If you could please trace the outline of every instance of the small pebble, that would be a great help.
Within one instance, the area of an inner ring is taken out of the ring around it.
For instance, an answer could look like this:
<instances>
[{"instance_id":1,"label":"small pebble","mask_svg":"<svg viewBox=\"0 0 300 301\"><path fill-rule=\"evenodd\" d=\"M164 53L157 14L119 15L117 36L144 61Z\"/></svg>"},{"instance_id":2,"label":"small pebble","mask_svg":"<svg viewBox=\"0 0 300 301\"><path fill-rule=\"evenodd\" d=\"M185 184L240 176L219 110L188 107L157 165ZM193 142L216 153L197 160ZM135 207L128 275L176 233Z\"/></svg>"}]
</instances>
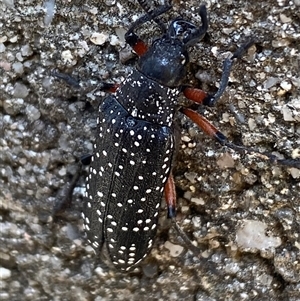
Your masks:
<instances>
[{"instance_id":1,"label":"small pebble","mask_svg":"<svg viewBox=\"0 0 300 301\"><path fill-rule=\"evenodd\" d=\"M0 267L0 278L1 280L10 278L11 276L11 272L10 270L3 267Z\"/></svg>"}]
</instances>

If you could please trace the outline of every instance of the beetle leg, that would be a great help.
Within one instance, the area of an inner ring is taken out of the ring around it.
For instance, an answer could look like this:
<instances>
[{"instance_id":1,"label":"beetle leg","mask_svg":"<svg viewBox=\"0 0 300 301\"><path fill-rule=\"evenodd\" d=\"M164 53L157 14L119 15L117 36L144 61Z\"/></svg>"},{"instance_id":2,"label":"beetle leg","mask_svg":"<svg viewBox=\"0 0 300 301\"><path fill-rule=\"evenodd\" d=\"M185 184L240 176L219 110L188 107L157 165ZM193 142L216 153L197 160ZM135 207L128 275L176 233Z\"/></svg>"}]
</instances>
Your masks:
<instances>
[{"instance_id":1,"label":"beetle leg","mask_svg":"<svg viewBox=\"0 0 300 301\"><path fill-rule=\"evenodd\" d=\"M158 7L157 9L150 11L146 11L147 13L148 14L144 15L135 21L129 29L125 35L126 44L127 42L139 56L141 56L146 53L148 49L148 45L137 36L134 32L135 29L145 23L149 21L154 20L161 28L164 32L166 30L163 24L157 19L156 18L167 11L172 7L172 6L168 4ZM143 3L140 3L143 8L145 9Z\"/></svg>"},{"instance_id":2,"label":"beetle leg","mask_svg":"<svg viewBox=\"0 0 300 301\"><path fill-rule=\"evenodd\" d=\"M178 224L176 220L176 193L175 188L174 179L172 174L170 174L166 183L164 192L168 210L168 218L170 218L172 222L173 227L177 233L179 235L186 246L193 254L196 257L202 262L201 267L202 270L206 272L211 272L215 271L215 266L210 264L209 261L201 256L201 249L195 246L191 240L181 228Z\"/></svg>"},{"instance_id":3,"label":"beetle leg","mask_svg":"<svg viewBox=\"0 0 300 301\"><path fill-rule=\"evenodd\" d=\"M56 70L52 70L50 73L50 75L58 79L62 79L64 81L70 86L72 86L76 88L80 88L80 81L76 79L70 75L68 74L62 73Z\"/></svg>"},{"instance_id":4,"label":"beetle leg","mask_svg":"<svg viewBox=\"0 0 300 301\"><path fill-rule=\"evenodd\" d=\"M126 42L132 47L134 51L138 56L142 56L144 54L148 51L148 45L142 40L133 32L130 32L128 31L125 36Z\"/></svg>"},{"instance_id":5,"label":"beetle leg","mask_svg":"<svg viewBox=\"0 0 300 301\"><path fill-rule=\"evenodd\" d=\"M90 164L91 162L92 155L90 154L86 154L82 156L81 156L79 164L78 162L78 167L70 182L66 185L65 186L59 194L58 199L55 204L53 210L53 216L55 217L62 216L65 210L65 209L70 207L72 202L72 197L74 189L75 188L82 173L82 165L86 166Z\"/></svg>"},{"instance_id":6,"label":"beetle leg","mask_svg":"<svg viewBox=\"0 0 300 301\"><path fill-rule=\"evenodd\" d=\"M72 197L74 189L76 186L81 175L82 169L82 164L79 164L77 169L70 182L62 189L57 197L57 200L54 206L53 211L53 217L62 217L65 210L71 206L72 201Z\"/></svg>"},{"instance_id":7,"label":"beetle leg","mask_svg":"<svg viewBox=\"0 0 300 301\"><path fill-rule=\"evenodd\" d=\"M172 174L170 174L167 181L165 185L164 194L165 194L165 198L167 205L167 217L170 218L175 218L176 214L176 193L174 179Z\"/></svg>"},{"instance_id":8,"label":"beetle leg","mask_svg":"<svg viewBox=\"0 0 300 301\"><path fill-rule=\"evenodd\" d=\"M174 228L187 246L189 250L191 250L196 257L200 257L200 249L197 248L188 237L176 222L176 193L174 179L172 174L170 174L166 183L164 192L167 205L167 217L171 219L173 224Z\"/></svg>"},{"instance_id":9,"label":"beetle leg","mask_svg":"<svg viewBox=\"0 0 300 301\"><path fill-rule=\"evenodd\" d=\"M208 106L214 106L223 94L228 84L231 69L234 63L234 59L238 59L242 57L247 50L256 42L252 39L250 41L244 44L237 49L231 58L226 58L223 64L223 70L219 87L218 91L214 95L210 95L200 89L195 88L186 86L183 86L182 89L183 94L189 99L197 103L202 104Z\"/></svg>"},{"instance_id":10,"label":"beetle leg","mask_svg":"<svg viewBox=\"0 0 300 301\"><path fill-rule=\"evenodd\" d=\"M216 139L221 145L225 145L227 139L225 135L222 133L204 117L198 113L190 109L186 108L181 108L180 111L188 117L195 123L209 136Z\"/></svg>"},{"instance_id":11,"label":"beetle leg","mask_svg":"<svg viewBox=\"0 0 300 301\"><path fill-rule=\"evenodd\" d=\"M245 154L249 154L251 153L259 155L263 159L269 160L275 164L283 165L298 168L300 168L300 160L285 159L281 159L276 156L269 153L263 153L255 149L242 146L236 145L228 141L227 137L221 132L204 117L198 113L190 109L186 108L181 108L180 111L188 117L195 123L208 135L213 138L222 145L224 145L240 153Z\"/></svg>"},{"instance_id":12,"label":"beetle leg","mask_svg":"<svg viewBox=\"0 0 300 301\"><path fill-rule=\"evenodd\" d=\"M113 83L101 82L101 85L99 89L101 91L113 93L117 92L116 91L120 86L121 85L117 83Z\"/></svg>"},{"instance_id":13,"label":"beetle leg","mask_svg":"<svg viewBox=\"0 0 300 301\"><path fill-rule=\"evenodd\" d=\"M182 91L185 97L199 104L203 104L203 102L208 96L209 95L205 92L203 90L192 87L187 86L183 86Z\"/></svg>"},{"instance_id":14,"label":"beetle leg","mask_svg":"<svg viewBox=\"0 0 300 301\"><path fill-rule=\"evenodd\" d=\"M54 77L62 80L66 82L67 84L76 88L81 88L80 81L68 74L62 73L56 70L52 70L50 74ZM101 91L113 93L119 88L120 84L114 83L101 82L99 87L97 89ZM85 92L83 89L81 90L86 93L91 92L87 90Z\"/></svg>"},{"instance_id":15,"label":"beetle leg","mask_svg":"<svg viewBox=\"0 0 300 301\"><path fill-rule=\"evenodd\" d=\"M224 92L228 84L231 69L234 63L234 59L238 59L242 57L247 50L255 43L255 39L251 39L246 43L239 47L235 52L231 58L226 58L223 64L223 70L219 87L218 91L213 95L209 95L204 99L202 103L205 105L210 106L214 106L216 103L220 98Z\"/></svg>"}]
</instances>

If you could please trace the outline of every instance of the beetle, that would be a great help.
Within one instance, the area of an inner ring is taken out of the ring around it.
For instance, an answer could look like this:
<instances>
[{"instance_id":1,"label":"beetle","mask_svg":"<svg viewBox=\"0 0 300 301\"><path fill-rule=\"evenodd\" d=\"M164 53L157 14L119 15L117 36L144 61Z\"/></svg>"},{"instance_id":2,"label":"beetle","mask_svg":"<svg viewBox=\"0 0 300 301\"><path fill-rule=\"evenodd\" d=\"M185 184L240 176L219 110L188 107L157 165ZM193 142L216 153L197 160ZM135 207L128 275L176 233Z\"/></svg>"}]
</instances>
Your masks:
<instances>
[{"instance_id":1,"label":"beetle","mask_svg":"<svg viewBox=\"0 0 300 301\"><path fill-rule=\"evenodd\" d=\"M97 122L97 136L87 178L86 191L82 216L85 230L89 241L95 250L105 253L110 264L120 271L129 271L138 265L147 255L151 249L156 234L161 200L164 193L166 201L168 217L175 221L176 212L175 208L176 196L172 170L175 153L176 139L174 128L174 118L178 104L178 97L180 93L196 103L210 106L214 106L225 90L234 60L240 58L243 54L254 42L252 40L238 48L232 57L225 60L219 89L214 95L210 95L199 89L183 85L189 61L188 47L201 40L208 30L208 19L205 5L201 5L199 9L202 25L199 27L180 17L173 20L167 28L158 18L170 9L171 5L163 5L153 10L149 8L147 2L140 0L139 3L147 13L133 23L125 35L125 40L139 56L137 66L121 85L107 85L102 89L116 92L106 97L99 107ZM207 134L221 143L239 151L246 151L244 147L231 144L224 135L205 118L197 112L189 108L178 109L193 121ZM153 41L150 47L135 34L135 28L149 21L155 21L163 33L161 37ZM287 165L296 164L286 160L280 160L272 155L265 155L272 161ZM187 243L192 246L175 222L175 227Z\"/></svg>"}]
</instances>

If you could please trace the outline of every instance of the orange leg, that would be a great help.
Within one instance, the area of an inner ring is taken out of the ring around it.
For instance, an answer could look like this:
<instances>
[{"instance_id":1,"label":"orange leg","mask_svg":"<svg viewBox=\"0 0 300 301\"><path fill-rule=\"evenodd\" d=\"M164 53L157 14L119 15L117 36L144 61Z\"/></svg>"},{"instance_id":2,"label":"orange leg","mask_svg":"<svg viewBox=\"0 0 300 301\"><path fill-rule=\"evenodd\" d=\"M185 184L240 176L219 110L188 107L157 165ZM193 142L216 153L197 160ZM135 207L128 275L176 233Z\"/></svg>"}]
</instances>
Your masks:
<instances>
[{"instance_id":1,"label":"orange leg","mask_svg":"<svg viewBox=\"0 0 300 301\"><path fill-rule=\"evenodd\" d=\"M214 126L204 117L198 113L190 109L186 108L182 108L181 111L183 113L187 116L202 129L205 133L211 137L216 139L219 143L223 145L226 144L227 139L225 135L223 134Z\"/></svg>"},{"instance_id":2,"label":"orange leg","mask_svg":"<svg viewBox=\"0 0 300 301\"><path fill-rule=\"evenodd\" d=\"M172 174L170 174L167 181L165 185L165 191L164 189L165 199L167 204L168 218L175 218L176 214L176 193L174 179Z\"/></svg>"},{"instance_id":3,"label":"orange leg","mask_svg":"<svg viewBox=\"0 0 300 301\"><path fill-rule=\"evenodd\" d=\"M136 53L138 56L142 56L144 54L148 51L148 45L137 36L134 32L131 31L127 33L125 37L126 41L132 48Z\"/></svg>"},{"instance_id":4,"label":"orange leg","mask_svg":"<svg viewBox=\"0 0 300 301\"><path fill-rule=\"evenodd\" d=\"M294 167L296 168L300 168L300 160L286 159L280 159L276 156L272 154L266 153L262 153L255 149L247 147L236 145L228 141L225 135L221 132L214 126L204 117L198 113L190 109L186 108L181 108L180 111L188 117L195 123L208 135L213 138L222 145L224 145L240 153L244 154L251 153L259 155L264 159L268 159L275 164L277 164Z\"/></svg>"},{"instance_id":5,"label":"orange leg","mask_svg":"<svg viewBox=\"0 0 300 301\"><path fill-rule=\"evenodd\" d=\"M183 91L182 91L185 96L186 97L191 100L197 103L202 104L203 104L203 101L207 98L208 94L202 90L196 88L190 87L184 87Z\"/></svg>"},{"instance_id":6,"label":"orange leg","mask_svg":"<svg viewBox=\"0 0 300 301\"><path fill-rule=\"evenodd\" d=\"M138 56L142 56L144 54L148 51L148 46L145 42L138 38L135 44L131 46L135 52L136 52Z\"/></svg>"},{"instance_id":7,"label":"orange leg","mask_svg":"<svg viewBox=\"0 0 300 301\"><path fill-rule=\"evenodd\" d=\"M165 185L165 191L164 189L166 203L167 203L168 218L170 218L174 227L174 228L178 234L184 242L188 248L188 249L192 251L195 256L199 258L200 256L200 249L196 247L185 233L177 223L176 220L176 195L174 179L172 175L173 174L170 174L167 181Z\"/></svg>"},{"instance_id":8,"label":"orange leg","mask_svg":"<svg viewBox=\"0 0 300 301\"><path fill-rule=\"evenodd\" d=\"M115 93L118 88L119 88L120 84L115 83L111 83L103 82L101 84L100 90L106 92Z\"/></svg>"}]
</instances>

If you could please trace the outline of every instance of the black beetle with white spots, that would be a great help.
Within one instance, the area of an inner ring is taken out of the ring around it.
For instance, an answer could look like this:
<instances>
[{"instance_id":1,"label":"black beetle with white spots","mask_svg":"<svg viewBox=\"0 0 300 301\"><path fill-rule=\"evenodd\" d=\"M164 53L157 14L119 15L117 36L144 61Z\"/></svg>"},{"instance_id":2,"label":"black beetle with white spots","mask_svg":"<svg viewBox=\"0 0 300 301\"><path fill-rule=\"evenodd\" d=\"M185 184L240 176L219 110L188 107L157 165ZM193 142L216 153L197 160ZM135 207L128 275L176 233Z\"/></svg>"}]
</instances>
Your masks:
<instances>
[{"instance_id":1,"label":"black beetle with white spots","mask_svg":"<svg viewBox=\"0 0 300 301\"><path fill-rule=\"evenodd\" d=\"M108 85L107 90L115 92L107 97L100 105L97 123L97 137L91 161L84 200L83 217L85 231L89 241L97 253L103 252L112 266L121 271L128 271L137 266L140 261L144 259L152 248L156 234L161 200L164 193L168 209L168 217L174 221L175 228L189 246L194 247L175 223L176 210L175 206L176 200L175 187L172 175L172 166L176 145L173 122L178 105L178 95L182 93L191 100L199 104L213 106L222 95L227 85L231 68L235 59L241 57L254 42L253 40L243 45L229 58L225 60L219 89L214 95L210 95L199 89L183 85L189 61L188 47L202 39L207 32L208 23L205 5L200 6L199 13L202 23L199 27L179 17L172 21L168 27L157 18L170 9L172 5L164 5L152 10L144 0L138 1L147 13L134 23L125 35L126 41L140 57L136 68L121 85ZM205 133L214 138L220 143L241 152L247 152L246 148L229 143L222 133L200 114L188 108L180 108L179 111L187 116L199 126ZM149 21L155 21L162 31L162 36L148 47L134 32L135 28ZM281 160L272 155L263 154L274 163L290 166L300 167L299 160Z\"/></svg>"}]
</instances>

